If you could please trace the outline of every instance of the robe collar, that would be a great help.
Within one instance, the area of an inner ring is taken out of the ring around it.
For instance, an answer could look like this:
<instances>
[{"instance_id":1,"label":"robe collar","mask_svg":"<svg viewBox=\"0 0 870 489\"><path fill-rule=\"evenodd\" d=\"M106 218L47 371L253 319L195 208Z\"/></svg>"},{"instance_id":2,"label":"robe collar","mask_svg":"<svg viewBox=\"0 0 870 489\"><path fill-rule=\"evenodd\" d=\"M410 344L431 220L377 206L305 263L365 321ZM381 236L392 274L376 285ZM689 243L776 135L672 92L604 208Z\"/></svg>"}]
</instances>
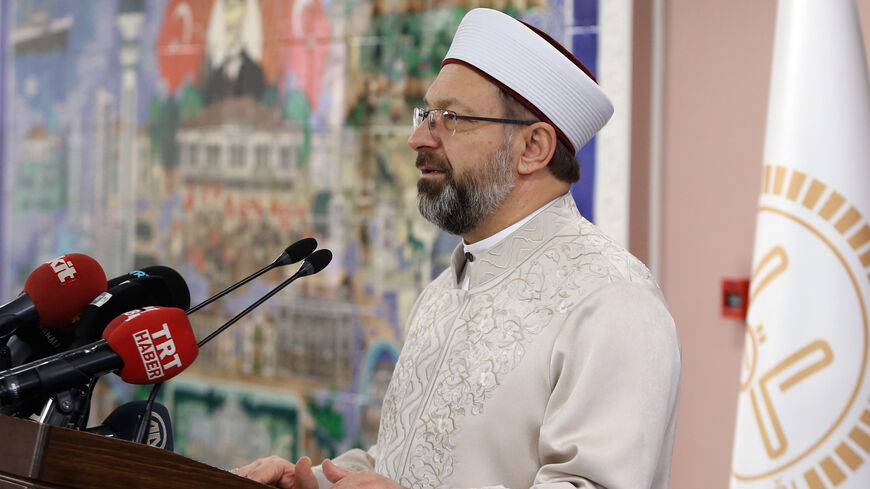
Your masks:
<instances>
[{"instance_id":1,"label":"robe collar","mask_svg":"<svg viewBox=\"0 0 870 489\"><path fill-rule=\"evenodd\" d=\"M511 271L541 246L547 242L567 224L581 217L572 195L568 192L552 201L530 219L484 252L475 254L474 266L469 269L469 290L486 284ZM460 243L453 251L451 259L451 268L455 277L454 284L459 289L467 261L464 244Z\"/></svg>"}]
</instances>

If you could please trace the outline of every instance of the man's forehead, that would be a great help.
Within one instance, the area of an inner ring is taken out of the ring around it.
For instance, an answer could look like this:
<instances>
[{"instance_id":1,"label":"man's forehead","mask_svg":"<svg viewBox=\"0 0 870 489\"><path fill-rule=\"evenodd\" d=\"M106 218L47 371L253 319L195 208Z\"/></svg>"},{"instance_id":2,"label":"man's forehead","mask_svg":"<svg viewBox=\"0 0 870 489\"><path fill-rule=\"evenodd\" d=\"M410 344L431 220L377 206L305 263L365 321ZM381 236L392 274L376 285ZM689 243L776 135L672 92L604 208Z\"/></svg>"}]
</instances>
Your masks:
<instances>
[{"instance_id":1,"label":"man's forehead","mask_svg":"<svg viewBox=\"0 0 870 489\"><path fill-rule=\"evenodd\" d=\"M497 102L498 89L490 81L464 66L456 64L449 64L444 66L427 91L424 100L428 107L444 108L456 111L466 111L484 107L489 104Z\"/></svg>"}]
</instances>

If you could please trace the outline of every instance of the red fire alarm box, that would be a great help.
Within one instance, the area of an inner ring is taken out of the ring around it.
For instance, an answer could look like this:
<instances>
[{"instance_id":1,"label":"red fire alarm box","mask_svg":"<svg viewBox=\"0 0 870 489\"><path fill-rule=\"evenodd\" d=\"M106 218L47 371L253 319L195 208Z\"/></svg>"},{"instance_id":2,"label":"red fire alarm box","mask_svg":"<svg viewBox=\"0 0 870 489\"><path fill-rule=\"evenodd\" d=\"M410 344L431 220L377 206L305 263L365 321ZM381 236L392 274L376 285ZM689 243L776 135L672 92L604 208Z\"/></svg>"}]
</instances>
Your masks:
<instances>
[{"instance_id":1,"label":"red fire alarm box","mask_svg":"<svg viewBox=\"0 0 870 489\"><path fill-rule=\"evenodd\" d=\"M740 319L745 319L748 307L749 293L749 279L726 279L722 279L722 316Z\"/></svg>"}]
</instances>

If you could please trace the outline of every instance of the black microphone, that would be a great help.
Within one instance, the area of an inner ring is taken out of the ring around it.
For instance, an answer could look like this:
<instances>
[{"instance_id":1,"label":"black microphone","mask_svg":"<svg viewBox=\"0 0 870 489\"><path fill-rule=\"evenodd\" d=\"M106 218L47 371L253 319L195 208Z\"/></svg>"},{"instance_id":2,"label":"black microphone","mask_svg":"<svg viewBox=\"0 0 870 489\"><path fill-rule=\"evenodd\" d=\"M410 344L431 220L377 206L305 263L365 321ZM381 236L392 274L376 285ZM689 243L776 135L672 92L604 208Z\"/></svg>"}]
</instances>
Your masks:
<instances>
[{"instance_id":1,"label":"black microphone","mask_svg":"<svg viewBox=\"0 0 870 489\"><path fill-rule=\"evenodd\" d=\"M161 277L166 283L167 290L171 295L167 305L169 307L178 307L186 310L190 305L190 297L189 290L185 281L181 275L175 270L170 267L159 265L154 265L131 271L118 277L108 280L107 287L109 290L118 285L127 282L138 282L151 277Z\"/></svg>"},{"instance_id":2,"label":"black microphone","mask_svg":"<svg viewBox=\"0 0 870 489\"><path fill-rule=\"evenodd\" d=\"M274 288L265 295L228 321L205 338L197 343L197 347L201 347L254 309L273 296L282 289L297 279L306 276L315 274L324 269L330 262L333 254L327 249L321 249L308 254L303 264L296 273ZM151 405L153 404L162 383L154 384L146 404L146 413L150 413ZM140 421L133 439L134 442L144 443L145 424ZM288 260L293 258L289 253L291 248L302 241L300 241L288 248L285 252L288 256Z\"/></svg>"},{"instance_id":3,"label":"black microphone","mask_svg":"<svg viewBox=\"0 0 870 489\"><path fill-rule=\"evenodd\" d=\"M183 279L173 270L167 267L160 267L173 272L169 277L154 275L147 275L119 283L111 287L88 305L82 314L78 325L75 331L75 339L70 347L76 348L100 339L105 328L109 323L124 312L149 306L177 307L185 310L189 305L189 290Z\"/></svg>"},{"instance_id":4,"label":"black microphone","mask_svg":"<svg viewBox=\"0 0 870 489\"><path fill-rule=\"evenodd\" d=\"M320 249L310 254L296 273L277 286L240 313L235 316L198 343L197 347L201 347L216 336L281 290L294 281L299 278L317 273L326 267L330 262L332 258L332 254L330 250L326 249Z\"/></svg>"},{"instance_id":5,"label":"black microphone","mask_svg":"<svg viewBox=\"0 0 870 489\"><path fill-rule=\"evenodd\" d=\"M146 409L146 401L133 401L124 404L115 409L105 420L102 424L85 430L89 432L134 442L135 431ZM174 450L172 425L168 409L160 403L153 403L147 435L146 444L170 451Z\"/></svg>"},{"instance_id":6,"label":"black microphone","mask_svg":"<svg viewBox=\"0 0 870 489\"><path fill-rule=\"evenodd\" d=\"M304 238L287 247L281 255L270 264L245 278L239 282L228 287L222 290L213 296L187 310L187 314L191 314L238 288L246 284L264 273L277 267L295 263L308 257L317 247L317 241L313 238Z\"/></svg>"}]
</instances>

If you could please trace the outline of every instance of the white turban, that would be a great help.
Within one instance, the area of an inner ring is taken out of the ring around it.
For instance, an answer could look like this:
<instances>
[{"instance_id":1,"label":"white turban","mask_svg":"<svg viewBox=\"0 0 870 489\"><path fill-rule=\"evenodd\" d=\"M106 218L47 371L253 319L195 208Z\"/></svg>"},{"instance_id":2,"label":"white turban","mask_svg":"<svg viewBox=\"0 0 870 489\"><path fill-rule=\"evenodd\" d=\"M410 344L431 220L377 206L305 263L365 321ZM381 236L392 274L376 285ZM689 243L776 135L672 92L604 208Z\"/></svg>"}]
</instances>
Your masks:
<instances>
[{"instance_id":1,"label":"white turban","mask_svg":"<svg viewBox=\"0 0 870 489\"><path fill-rule=\"evenodd\" d=\"M472 69L503 89L544 121L555 127L558 137L575 153L605 125L613 113L613 106L586 67L566 49L542 31L495 10L479 8L467 13L461 22L448 52L442 64L459 63Z\"/></svg>"}]
</instances>

